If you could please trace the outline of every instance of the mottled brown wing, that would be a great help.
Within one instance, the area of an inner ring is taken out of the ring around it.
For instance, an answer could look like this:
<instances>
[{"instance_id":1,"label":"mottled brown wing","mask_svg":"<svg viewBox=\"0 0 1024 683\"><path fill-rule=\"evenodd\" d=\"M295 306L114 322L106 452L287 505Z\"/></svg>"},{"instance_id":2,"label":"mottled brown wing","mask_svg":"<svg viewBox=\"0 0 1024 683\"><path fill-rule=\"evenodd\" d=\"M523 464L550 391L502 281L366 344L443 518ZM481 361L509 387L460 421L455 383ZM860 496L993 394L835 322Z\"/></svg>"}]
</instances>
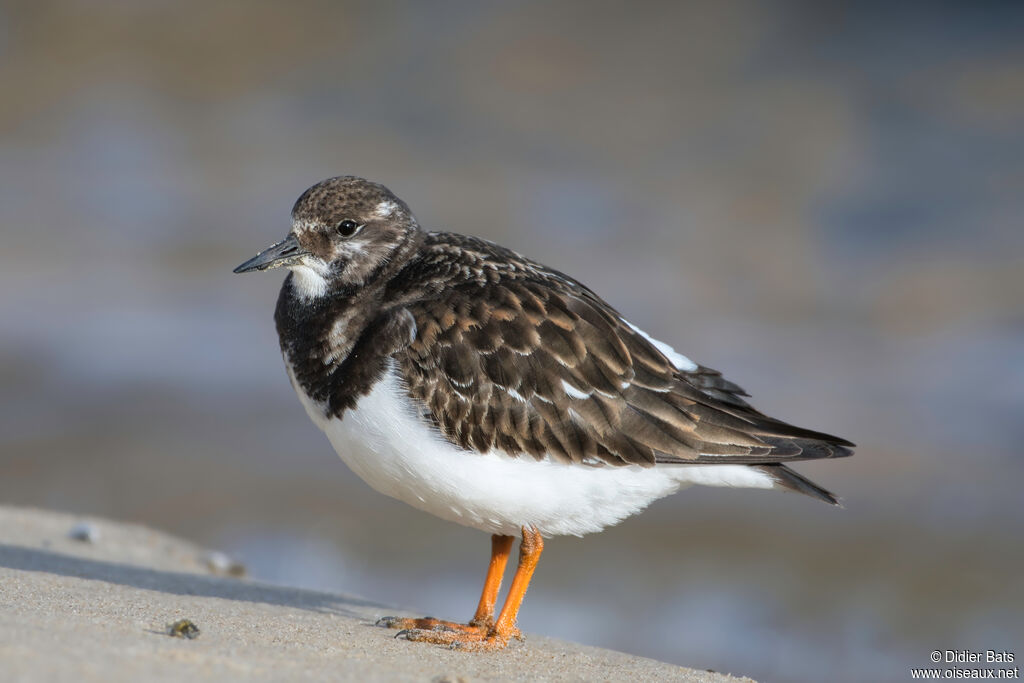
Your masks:
<instances>
[{"instance_id":1,"label":"mottled brown wing","mask_svg":"<svg viewBox=\"0 0 1024 683\"><path fill-rule=\"evenodd\" d=\"M782 423L753 410L741 397L747 394L712 369L699 367L693 372L682 372L644 336L624 322L618 314L590 290L558 272L525 268L493 276L488 283L464 282L435 297L407 304L417 324L417 338L397 356L410 393L447 439L467 449L492 450L582 464L735 463L761 464L850 454L842 440Z\"/></svg>"}]
</instances>

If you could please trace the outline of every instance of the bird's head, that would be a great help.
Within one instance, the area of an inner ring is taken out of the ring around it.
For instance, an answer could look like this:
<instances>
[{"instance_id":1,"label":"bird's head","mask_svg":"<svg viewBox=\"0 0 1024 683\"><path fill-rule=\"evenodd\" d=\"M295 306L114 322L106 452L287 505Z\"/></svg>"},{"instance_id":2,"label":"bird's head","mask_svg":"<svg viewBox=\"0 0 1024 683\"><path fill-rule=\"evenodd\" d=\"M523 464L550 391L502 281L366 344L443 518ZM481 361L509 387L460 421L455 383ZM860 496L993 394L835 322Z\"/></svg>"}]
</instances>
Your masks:
<instances>
[{"instance_id":1,"label":"bird's head","mask_svg":"<svg viewBox=\"0 0 1024 683\"><path fill-rule=\"evenodd\" d=\"M407 205L384 186L354 176L343 176L324 180L306 190L295 203L291 213L292 223L288 236L239 266L233 272L239 273L283 267L289 268L295 275L294 285L299 293L307 298L321 296L335 286L359 286L369 281L418 230L418 225Z\"/></svg>"}]
</instances>

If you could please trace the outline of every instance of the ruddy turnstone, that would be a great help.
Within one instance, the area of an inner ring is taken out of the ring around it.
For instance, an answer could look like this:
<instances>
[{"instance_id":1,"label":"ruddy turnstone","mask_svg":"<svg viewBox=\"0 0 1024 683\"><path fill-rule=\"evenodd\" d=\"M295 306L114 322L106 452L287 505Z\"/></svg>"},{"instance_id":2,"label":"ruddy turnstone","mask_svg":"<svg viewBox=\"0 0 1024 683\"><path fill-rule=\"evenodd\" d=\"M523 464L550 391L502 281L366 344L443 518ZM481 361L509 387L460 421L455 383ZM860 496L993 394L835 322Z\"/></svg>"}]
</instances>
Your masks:
<instances>
[{"instance_id":1,"label":"ruddy turnstone","mask_svg":"<svg viewBox=\"0 0 1024 683\"><path fill-rule=\"evenodd\" d=\"M787 467L789 461L850 456L850 441L780 422L750 407L743 389L643 332L581 282L491 242L459 234L423 231L407 205L382 185L351 176L327 179L306 190L293 206L289 236L236 268L235 273L288 267L274 317L289 378L312 421L323 430L343 461L372 487L428 513L493 534L491 558L477 612L468 623L386 617L378 624L398 629L408 639L481 649L501 648L519 634L515 619L547 536L597 532L642 510L652 502L690 484L793 490L836 505L835 496ZM515 534L522 534L517 570L502 610L495 619L496 600Z\"/></svg>"}]
</instances>

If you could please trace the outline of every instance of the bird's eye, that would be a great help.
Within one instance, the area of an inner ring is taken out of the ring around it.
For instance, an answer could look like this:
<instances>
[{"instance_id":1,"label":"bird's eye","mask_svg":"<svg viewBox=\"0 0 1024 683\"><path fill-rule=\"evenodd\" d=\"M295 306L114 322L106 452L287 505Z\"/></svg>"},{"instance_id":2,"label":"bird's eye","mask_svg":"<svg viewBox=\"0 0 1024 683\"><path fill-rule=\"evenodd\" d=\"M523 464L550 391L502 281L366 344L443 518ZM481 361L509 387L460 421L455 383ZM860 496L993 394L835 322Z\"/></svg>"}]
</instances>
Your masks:
<instances>
[{"instance_id":1,"label":"bird's eye","mask_svg":"<svg viewBox=\"0 0 1024 683\"><path fill-rule=\"evenodd\" d=\"M345 219L338 224L337 231L342 237L348 238L353 236L363 227L355 221L350 219Z\"/></svg>"}]
</instances>

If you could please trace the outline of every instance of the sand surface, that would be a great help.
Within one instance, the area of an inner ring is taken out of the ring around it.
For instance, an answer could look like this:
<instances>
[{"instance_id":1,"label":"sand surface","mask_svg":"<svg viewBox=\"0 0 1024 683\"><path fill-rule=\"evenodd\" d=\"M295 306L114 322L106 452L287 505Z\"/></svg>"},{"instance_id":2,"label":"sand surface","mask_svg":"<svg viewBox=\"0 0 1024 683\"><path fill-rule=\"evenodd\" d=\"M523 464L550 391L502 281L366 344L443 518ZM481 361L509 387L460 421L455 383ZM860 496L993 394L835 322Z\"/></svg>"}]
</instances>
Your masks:
<instances>
[{"instance_id":1,"label":"sand surface","mask_svg":"<svg viewBox=\"0 0 1024 683\"><path fill-rule=\"evenodd\" d=\"M746 680L532 635L499 653L470 653L393 639L393 632L372 625L379 616L403 612L365 599L278 586L222 575L225 570L211 567L206 549L141 526L33 509L0 507L0 667L5 681L117 681L168 680L197 682L232 680L415 680L419 681L536 680L664 680L701 682ZM167 636L167 625L187 617L201 629L194 640ZM92 539L76 540L68 534L77 527Z\"/></svg>"}]
</instances>

